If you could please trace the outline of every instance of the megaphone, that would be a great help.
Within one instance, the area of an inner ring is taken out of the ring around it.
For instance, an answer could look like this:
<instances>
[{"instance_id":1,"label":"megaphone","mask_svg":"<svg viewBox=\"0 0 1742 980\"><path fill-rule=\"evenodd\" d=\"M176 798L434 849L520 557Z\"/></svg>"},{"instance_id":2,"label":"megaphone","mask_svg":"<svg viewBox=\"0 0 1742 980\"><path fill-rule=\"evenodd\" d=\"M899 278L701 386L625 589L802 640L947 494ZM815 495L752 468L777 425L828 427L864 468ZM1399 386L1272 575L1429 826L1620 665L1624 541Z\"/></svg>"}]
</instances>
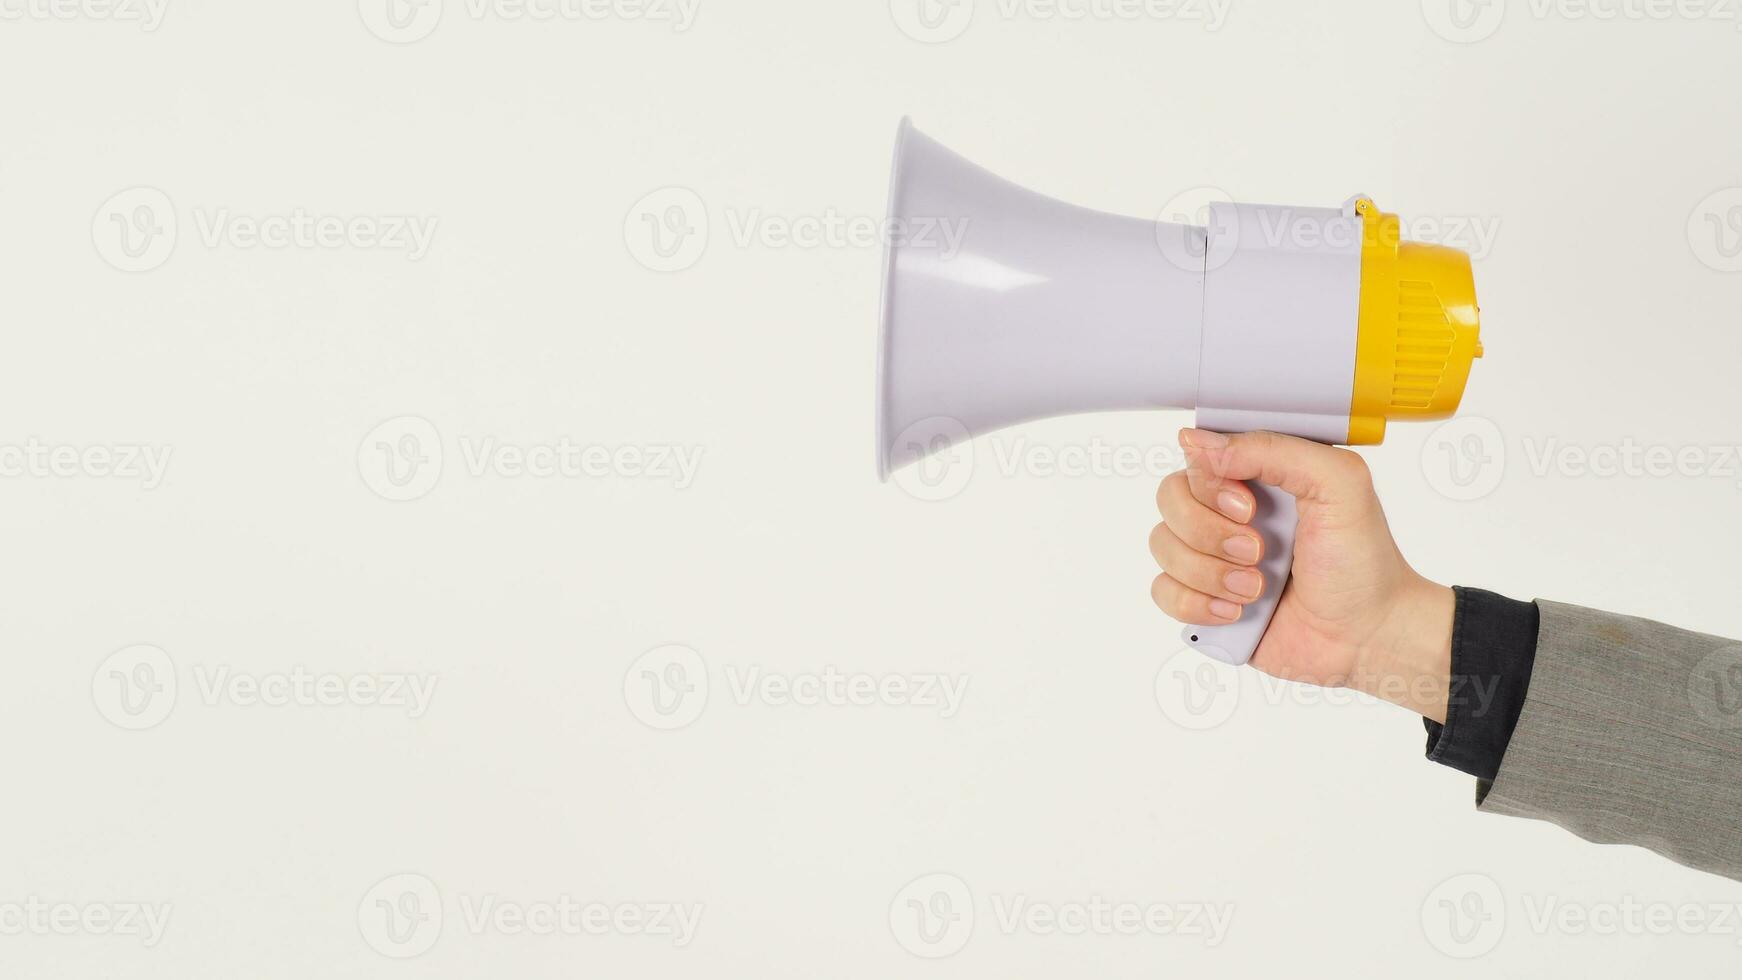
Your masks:
<instances>
[{"instance_id":1,"label":"megaphone","mask_svg":"<svg viewBox=\"0 0 1742 980\"><path fill-rule=\"evenodd\" d=\"M1213 203L1205 226L1152 221L1077 208L998 177L919 132L904 118L897 134L889 200L889 235L883 263L878 389L877 458L880 477L961 440L1032 420L1075 413L1143 409L1195 409L1197 426L1223 432L1270 430L1333 444L1378 444L1390 419L1438 420L1455 412L1480 347L1478 311L1469 256L1453 248L1401 240L1400 220L1359 196L1336 208ZM1296 519L1294 498L1274 487L1252 481L1257 507L1252 523L1264 540L1264 593L1231 625L1185 627L1184 642L1213 658L1236 665L1249 661L1271 619L1291 568ZM922 232L952 222L955 236Z\"/></svg>"}]
</instances>

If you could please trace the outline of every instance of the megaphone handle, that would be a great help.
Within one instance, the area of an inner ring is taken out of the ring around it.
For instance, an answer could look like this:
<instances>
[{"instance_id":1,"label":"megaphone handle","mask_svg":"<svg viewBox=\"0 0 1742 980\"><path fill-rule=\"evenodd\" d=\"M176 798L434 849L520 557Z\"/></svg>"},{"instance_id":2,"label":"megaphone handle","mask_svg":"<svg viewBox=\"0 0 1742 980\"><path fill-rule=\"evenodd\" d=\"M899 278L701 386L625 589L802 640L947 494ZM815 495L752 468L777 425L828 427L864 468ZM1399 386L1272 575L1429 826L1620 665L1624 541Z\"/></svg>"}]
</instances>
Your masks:
<instances>
[{"instance_id":1,"label":"megaphone handle","mask_svg":"<svg viewBox=\"0 0 1742 980\"><path fill-rule=\"evenodd\" d=\"M1260 597L1244 607L1241 618L1234 623L1218 626L1186 626L1181 637L1189 646L1214 659L1233 665L1243 665L1250 660L1268 627L1290 574L1297 526L1296 500L1293 496L1272 485L1249 481L1247 485L1254 496L1256 506L1251 524L1264 541L1263 556L1257 566L1264 578L1264 588Z\"/></svg>"}]
</instances>

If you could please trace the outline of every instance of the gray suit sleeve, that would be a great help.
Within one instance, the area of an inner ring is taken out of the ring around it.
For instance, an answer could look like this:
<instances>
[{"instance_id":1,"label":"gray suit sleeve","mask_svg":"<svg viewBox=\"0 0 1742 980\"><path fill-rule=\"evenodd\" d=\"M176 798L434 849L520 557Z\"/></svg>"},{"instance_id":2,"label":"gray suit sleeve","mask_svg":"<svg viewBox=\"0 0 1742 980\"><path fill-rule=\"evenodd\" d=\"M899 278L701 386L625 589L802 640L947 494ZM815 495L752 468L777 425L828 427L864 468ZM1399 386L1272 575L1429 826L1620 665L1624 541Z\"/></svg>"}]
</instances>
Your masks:
<instances>
[{"instance_id":1,"label":"gray suit sleeve","mask_svg":"<svg viewBox=\"0 0 1742 980\"><path fill-rule=\"evenodd\" d=\"M1493 783L1478 801L1481 811L1550 821L1592 842L1640 845L1689 866L1742 880L1742 644L1645 620L1539 600L1540 625L1535 663L1522 712Z\"/></svg>"}]
</instances>

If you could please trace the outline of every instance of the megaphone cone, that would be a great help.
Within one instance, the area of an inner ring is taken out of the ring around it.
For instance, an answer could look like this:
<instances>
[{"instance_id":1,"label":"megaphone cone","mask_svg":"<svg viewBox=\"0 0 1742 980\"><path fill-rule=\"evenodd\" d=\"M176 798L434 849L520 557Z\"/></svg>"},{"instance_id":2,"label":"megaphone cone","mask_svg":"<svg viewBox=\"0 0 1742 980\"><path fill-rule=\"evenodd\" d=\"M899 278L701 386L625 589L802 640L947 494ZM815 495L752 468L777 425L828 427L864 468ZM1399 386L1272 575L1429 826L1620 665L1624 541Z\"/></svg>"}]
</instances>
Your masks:
<instances>
[{"instance_id":1,"label":"megaphone cone","mask_svg":"<svg viewBox=\"0 0 1742 980\"><path fill-rule=\"evenodd\" d=\"M1203 293L1203 230L1186 226L1158 229L1156 222L1087 210L1040 195L982 169L920 132L905 118L898 131L891 183L882 292L877 461L880 478L961 438L1044 417L1092 411L1193 406L1195 402ZM1175 256L1161 244L1174 234L1181 247Z\"/></svg>"}]
</instances>

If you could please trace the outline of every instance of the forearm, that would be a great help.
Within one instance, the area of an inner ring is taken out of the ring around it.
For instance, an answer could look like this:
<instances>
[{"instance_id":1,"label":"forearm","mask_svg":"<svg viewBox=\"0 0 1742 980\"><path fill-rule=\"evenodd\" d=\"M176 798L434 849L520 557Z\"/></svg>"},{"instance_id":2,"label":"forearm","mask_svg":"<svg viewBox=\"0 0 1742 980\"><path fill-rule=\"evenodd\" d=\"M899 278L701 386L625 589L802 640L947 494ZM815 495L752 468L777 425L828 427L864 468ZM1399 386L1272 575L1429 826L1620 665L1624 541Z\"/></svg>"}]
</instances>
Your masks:
<instances>
[{"instance_id":1,"label":"forearm","mask_svg":"<svg viewBox=\"0 0 1742 980\"><path fill-rule=\"evenodd\" d=\"M1742 648L1733 640L1690 632L1642 619L1539 600L1540 630L1529 694L1496 779L1480 805L1484 811L1549 820L1591 841L1640 845L1691 866L1742 880L1742 834L1737 831L1737 814L1742 811L1742 698Z\"/></svg>"},{"instance_id":2,"label":"forearm","mask_svg":"<svg viewBox=\"0 0 1742 980\"><path fill-rule=\"evenodd\" d=\"M1735 814L1742 810L1742 781L1735 764L1742 748L1742 644L1639 619L1552 603L1524 603L1476 589L1449 589L1423 581L1410 584L1367 650L1350 686L1423 715L1428 725L1428 759L1478 776L1478 804L1484 811L1548 820L1594 842L1643 845L1687 865L1742 879L1742 836L1735 833Z\"/></svg>"}]
</instances>

